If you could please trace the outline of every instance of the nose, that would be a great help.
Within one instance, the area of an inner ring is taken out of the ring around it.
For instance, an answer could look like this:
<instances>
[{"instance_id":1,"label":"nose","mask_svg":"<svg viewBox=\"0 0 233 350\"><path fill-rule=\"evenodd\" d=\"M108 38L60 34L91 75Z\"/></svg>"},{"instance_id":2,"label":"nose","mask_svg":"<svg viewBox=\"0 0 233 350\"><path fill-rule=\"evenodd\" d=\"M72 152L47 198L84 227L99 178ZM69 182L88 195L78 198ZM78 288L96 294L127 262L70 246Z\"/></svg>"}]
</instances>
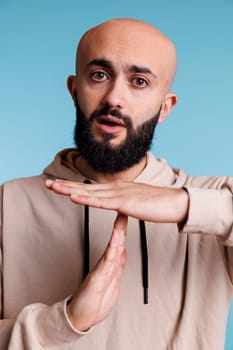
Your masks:
<instances>
[{"instance_id":1,"label":"nose","mask_svg":"<svg viewBox=\"0 0 233 350\"><path fill-rule=\"evenodd\" d=\"M119 78L119 79L112 80L108 87L108 88L103 98L103 104L105 105L109 105L110 107L122 109L123 108L125 104L126 92L125 84L126 84L123 80Z\"/></svg>"}]
</instances>

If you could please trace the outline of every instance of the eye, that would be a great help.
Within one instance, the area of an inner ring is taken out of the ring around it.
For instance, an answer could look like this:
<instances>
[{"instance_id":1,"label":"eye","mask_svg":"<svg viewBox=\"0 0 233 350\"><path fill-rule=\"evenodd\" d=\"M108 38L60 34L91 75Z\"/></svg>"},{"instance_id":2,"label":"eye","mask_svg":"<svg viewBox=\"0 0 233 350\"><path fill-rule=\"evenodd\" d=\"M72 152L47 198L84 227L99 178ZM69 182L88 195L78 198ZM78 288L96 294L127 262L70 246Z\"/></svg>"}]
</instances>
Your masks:
<instances>
[{"instance_id":1,"label":"eye","mask_svg":"<svg viewBox=\"0 0 233 350\"><path fill-rule=\"evenodd\" d=\"M147 83L146 79L139 77L135 77L132 81L134 86L137 87L142 88L147 86L148 85L148 81Z\"/></svg>"},{"instance_id":2,"label":"eye","mask_svg":"<svg viewBox=\"0 0 233 350\"><path fill-rule=\"evenodd\" d=\"M106 73L102 71L96 71L94 72L93 72L90 74L91 78L92 79L96 81L103 81L108 79L108 77Z\"/></svg>"}]
</instances>

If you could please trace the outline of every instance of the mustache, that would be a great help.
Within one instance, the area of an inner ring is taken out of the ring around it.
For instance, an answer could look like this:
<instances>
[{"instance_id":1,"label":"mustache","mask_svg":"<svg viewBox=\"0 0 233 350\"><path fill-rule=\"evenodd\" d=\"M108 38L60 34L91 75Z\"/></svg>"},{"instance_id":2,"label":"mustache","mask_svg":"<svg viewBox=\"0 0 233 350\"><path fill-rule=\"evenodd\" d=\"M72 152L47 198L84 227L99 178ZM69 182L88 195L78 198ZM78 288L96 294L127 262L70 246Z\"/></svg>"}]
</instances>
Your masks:
<instances>
[{"instance_id":1,"label":"mustache","mask_svg":"<svg viewBox=\"0 0 233 350\"><path fill-rule=\"evenodd\" d=\"M105 106L101 108L97 110L96 110L91 114L90 118L90 122L92 122L99 117L105 115L110 115L118 119L123 121L127 128L132 128L132 122L130 117L126 115L123 115L119 109L110 107L109 106Z\"/></svg>"}]
</instances>

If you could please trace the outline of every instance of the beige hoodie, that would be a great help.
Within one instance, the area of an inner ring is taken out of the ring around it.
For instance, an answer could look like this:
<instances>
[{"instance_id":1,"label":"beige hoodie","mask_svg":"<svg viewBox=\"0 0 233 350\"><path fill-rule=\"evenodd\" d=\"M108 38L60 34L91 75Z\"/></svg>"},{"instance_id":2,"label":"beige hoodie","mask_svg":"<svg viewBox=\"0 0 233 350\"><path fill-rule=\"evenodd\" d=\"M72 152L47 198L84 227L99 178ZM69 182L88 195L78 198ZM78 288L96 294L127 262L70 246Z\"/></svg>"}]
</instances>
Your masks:
<instances>
[{"instance_id":1,"label":"beige hoodie","mask_svg":"<svg viewBox=\"0 0 233 350\"><path fill-rule=\"evenodd\" d=\"M149 253L149 305L143 304L142 276L141 256L138 220L130 218L129 222L127 248L128 258L126 267L122 280L119 301L111 315L87 334L80 334L72 328L65 314L66 299L76 291L82 279L83 257L83 207L74 204L66 197L57 195L44 187L44 181L47 176L80 181L86 180L74 167L74 160L78 155L75 150L64 150L57 155L54 161L41 176L14 180L1 186L0 216L1 258L1 291L0 350L42 349L81 350L168 350L220 350L224 348L225 329L229 305L233 290L232 286L233 268L233 214L232 201L233 179L225 177L188 177L181 170L171 169L164 160L156 160L149 152L147 167L134 181L163 186L186 187L190 195L190 207L188 219L180 232L175 224L146 223L146 229ZM116 213L110 211L90 208L91 267L95 264L102 254L109 238Z\"/></svg>"}]
</instances>

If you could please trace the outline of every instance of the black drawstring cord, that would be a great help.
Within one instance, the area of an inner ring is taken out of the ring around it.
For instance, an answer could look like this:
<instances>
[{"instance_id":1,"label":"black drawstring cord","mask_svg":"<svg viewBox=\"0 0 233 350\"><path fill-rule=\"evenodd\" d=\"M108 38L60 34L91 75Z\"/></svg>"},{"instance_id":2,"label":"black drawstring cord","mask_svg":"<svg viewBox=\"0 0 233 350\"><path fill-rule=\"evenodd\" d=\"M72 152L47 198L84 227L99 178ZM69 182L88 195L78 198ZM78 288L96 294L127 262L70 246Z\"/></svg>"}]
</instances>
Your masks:
<instances>
[{"instance_id":1,"label":"black drawstring cord","mask_svg":"<svg viewBox=\"0 0 233 350\"><path fill-rule=\"evenodd\" d=\"M144 304L148 304L148 255L147 242L146 235L145 222L141 220L139 221L140 227L140 235L141 243L142 261L142 275L144 294Z\"/></svg>"},{"instance_id":2,"label":"black drawstring cord","mask_svg":"<svg viewBox=\"0 0 233 350\"><path fill-rule=\"evenodd\" d=\"M84 257L83 276L83 280L88 275L90 266L90 246L89 227L89 206L85 206L84 209ZM88 184L92 183L88 180L85 180L84 183Z\"/></svg>"}]
</instances>

